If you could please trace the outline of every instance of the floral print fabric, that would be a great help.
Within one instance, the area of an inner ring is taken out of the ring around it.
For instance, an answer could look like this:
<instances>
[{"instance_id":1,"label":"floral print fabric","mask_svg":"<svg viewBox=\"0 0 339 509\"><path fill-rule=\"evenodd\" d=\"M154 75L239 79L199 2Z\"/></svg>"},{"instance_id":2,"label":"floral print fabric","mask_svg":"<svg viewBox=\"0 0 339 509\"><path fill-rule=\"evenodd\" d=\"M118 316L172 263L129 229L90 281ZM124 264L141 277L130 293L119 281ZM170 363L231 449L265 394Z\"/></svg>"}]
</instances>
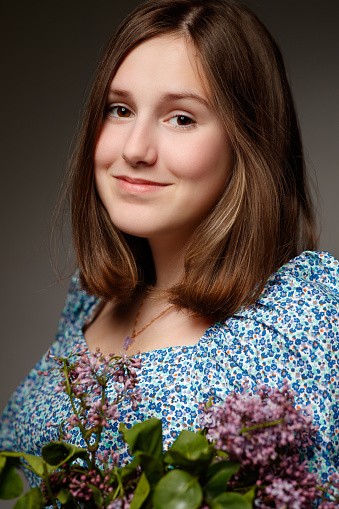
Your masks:
<instances>
[{"instance_id":1,"label":"floral print fabric","mask_svg":"<svg viewBox=\"0 0 339 509\"><path fill-rule=\"evenodd\" d=\"M309 407L313 414L314 422L319 426L318 447L310 468L319 472L324 480L339 467L339 382L338 378L339 322L339 263L327 253L304 252L281 268L270 277L261 296L254 305L240 310L232 317L223 322L212 325L194 346L166 348L140 354L141 362L139 385L143 392L142 402L135 412L127 401L121 404L119 422L113 422L103 436L101 448L118 448L122 464L130 459L127 449L119 434L118 428L120 420L129 426L152 416L162 419L165 448L175 439L183 428L195 430L199 427L198 405L212 396L216 402L233 390L240 390L245 384L249 392L262 383L280 387L285 379L297 394L296 403L298 407ZM58 438L56 428L46 426L49 421L57 424L70 415L71 411L67 397L55 391L59 376L52 370L47 377L38 375L38 371L52 369L54 360L46 361L45 355L14 393L3 414L0 432L0 450L25 451L32 454L40 454L43 445ZM76 275L73 280L60 321L56 339L50 350L52 355L65 356L70 353L76 343L85 344L82 332L84 325L92 320L100 301L81 290ZM75 428L71 433L73 443L85 446ZM36 485L38 481L29 471L27 474L32 485ZM108 388L113 400L113 385Z\"/></svg>"}]
</instances>

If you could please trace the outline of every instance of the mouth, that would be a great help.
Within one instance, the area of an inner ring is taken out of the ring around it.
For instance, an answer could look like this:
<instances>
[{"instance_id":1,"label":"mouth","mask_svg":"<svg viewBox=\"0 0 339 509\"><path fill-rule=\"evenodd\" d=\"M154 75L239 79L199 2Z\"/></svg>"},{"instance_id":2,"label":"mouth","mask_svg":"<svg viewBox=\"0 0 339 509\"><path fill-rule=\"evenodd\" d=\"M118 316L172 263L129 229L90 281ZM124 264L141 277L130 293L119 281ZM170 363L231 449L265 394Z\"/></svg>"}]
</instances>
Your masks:
<instances>
[{"instance_id":1,"label":"mouth","mask_svg":"<svg viewBox=\"0 0 339 509\"><path fill-rule=\"evenodd\" d=\"M122 175L124 176L113 176L119 188L125 191L139 193L155 191L159 190L170 185L170 184L166 183L151 181L143 179L136 178L132 178Z\"/></svg>"}]
</instances>

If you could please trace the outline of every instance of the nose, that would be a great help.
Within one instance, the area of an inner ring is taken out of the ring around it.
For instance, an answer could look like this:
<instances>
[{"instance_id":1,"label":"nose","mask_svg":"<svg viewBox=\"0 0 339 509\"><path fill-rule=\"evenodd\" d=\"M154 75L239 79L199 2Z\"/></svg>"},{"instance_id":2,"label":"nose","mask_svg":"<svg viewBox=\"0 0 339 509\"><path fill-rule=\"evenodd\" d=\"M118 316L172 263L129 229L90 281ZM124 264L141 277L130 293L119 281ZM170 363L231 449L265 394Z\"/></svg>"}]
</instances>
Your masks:
<instances>
[{"instance_id":1,"label":"nose","mask_svg":"<svg viewBox=\"0 0 339 509\"><path fill-rule=\"evenodd\" d=\"M122 152L122 157L130 166L135 167L145 165L149 166L154 164L157 158L156 137L154 126L145 119L136 119L130 123L129 128Z\"/></svg>"}]
</instances>

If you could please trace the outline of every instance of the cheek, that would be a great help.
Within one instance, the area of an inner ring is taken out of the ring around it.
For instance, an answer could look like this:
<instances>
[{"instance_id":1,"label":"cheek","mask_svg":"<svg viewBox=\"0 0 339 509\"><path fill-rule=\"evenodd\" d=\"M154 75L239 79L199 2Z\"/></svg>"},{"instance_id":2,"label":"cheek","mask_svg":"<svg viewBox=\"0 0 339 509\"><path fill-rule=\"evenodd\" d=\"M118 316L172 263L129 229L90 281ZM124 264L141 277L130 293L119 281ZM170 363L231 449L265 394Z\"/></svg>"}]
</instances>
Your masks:
<instances>
[{"instance_id":1,"label":"cheek","mask_svg":"<svg viewBox=\"0 0 339 509\"><path fill-rule=\"evenodd\" d=\"M108 171L111 166L116 158L115 151L112 143L109 143L107 137L101 134L96 146L94 158L94 180L96 189L101 199L106 207L106 195L108 191L109 187L108 183L109 179Z\"/></svg>"},{"instance_id":2,"label":"cheek","mask_svg":"<svg viewBox=\"0 0 339 509\"><path fill-rule=\"evenodd\" d=\"M118 141L114 135L114 144L112 141L112 135L107 127L103 126L102 130L100 135L96 146L94 158L94 162L95 168L106 168L110 166L117 158L119 154L118 145L119 147Z\"/></svg>"},{"instance_id":3,"label":"cheek","mask_svg":"<svg viewBox=\"0 0 339 509\"><path fill-rule=\"evenodd\" d=\"M171 162L172 172L182 179L198 181L206 181L212 178L217 180L218 184L226 182L232 170L233 162L233 151L230 140L226 134L217 132L212 135L200 138L189 143L176 145L175 150L169 151L167 155Z\"/></svg>"},{"instance_id":4,"label":"cheek","mask_svg":"<svg viewBox=\"0 0 339 509\"><path fill-rule=\"evenodd\" d=\"M95 188L102 202L107 209L107 199L106 195L107 191L107 185L105 185L107 181L106 174L106 173L103 169L99 169L96 165L94 168L94 182Z\"/></svg>"}]
</instances>

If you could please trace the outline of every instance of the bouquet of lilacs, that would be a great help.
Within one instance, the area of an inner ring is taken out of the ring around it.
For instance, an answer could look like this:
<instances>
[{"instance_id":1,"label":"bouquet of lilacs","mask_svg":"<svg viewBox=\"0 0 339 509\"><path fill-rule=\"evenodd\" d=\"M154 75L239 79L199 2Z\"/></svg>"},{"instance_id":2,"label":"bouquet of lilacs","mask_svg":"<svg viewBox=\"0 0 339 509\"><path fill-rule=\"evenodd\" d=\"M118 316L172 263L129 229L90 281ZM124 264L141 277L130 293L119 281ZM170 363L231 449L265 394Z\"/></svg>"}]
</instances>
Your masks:
<instances>
[{"instance_id":1,"label":"bouquet of lilacs","mask_svg":"<svg viewBox=\"0 0 339 509\"><path fill-rule=\"evenodd\" d=\"M42 509L46 507L73 509L247 509L254 508L305 509L317 506L322 509L339 508L339 475L334 475L329 483L321 487L315 474L308 471L306 458L310 456L317 431L307 413L295 410L293 396L286 384L279 390L261 386L251 396L246 392L229 394L220 407L209 402L201 406L201 431L195 432L183 430L168 450L163 450L161 420L151 418L128 429L121 423L120 430L133 456L133 460L125 466L119 466L119 450L99 451L102 434L112 420L118 418L118 404L128 397L135 409L142 398L137 385L137 369L141 367L139 358L105 356L98 350L90 356L87 349L76 348L67 358L55 357L56 370L62 375L58 390L67 393L73 413L58 425L59 441L49 443L42 448L42 457L18 452L0 452L0 498L8 499L20 496L22 491L22 481L16 469L23 466L42 478L40 487L31 489L15 503L14 509ZM69 443L72 437L69 431L77 427L87 447L81 448ZM110 381L115 383L116 397L114 401L108 401L107 388Z\"/></svg>"}]
</instances>

